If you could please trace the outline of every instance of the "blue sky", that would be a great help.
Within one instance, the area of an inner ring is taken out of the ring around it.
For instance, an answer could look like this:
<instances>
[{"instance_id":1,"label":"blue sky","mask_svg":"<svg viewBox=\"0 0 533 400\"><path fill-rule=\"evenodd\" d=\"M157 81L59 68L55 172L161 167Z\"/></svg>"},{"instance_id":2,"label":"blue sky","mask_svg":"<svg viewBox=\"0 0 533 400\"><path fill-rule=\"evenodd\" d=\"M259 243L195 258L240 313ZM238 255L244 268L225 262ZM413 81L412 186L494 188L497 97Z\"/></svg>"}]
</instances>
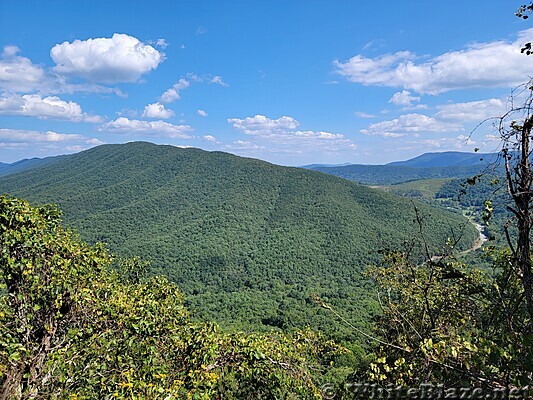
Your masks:
<instances>
[{"instance_id":1,"label":"blue sky","mask_svg":"<svg viewBox=\"0 0 533 400\"><path fill-rule=\"evenodd\" d=\"M476 147L491 152L499 143L490 122L470 133L482 120L503 114L512 89L533 75L533 58L520 54L520 45L533 39L533 25L514 16L518 4L511 1L385 1L377 2L347 0L195 1L51 1L1 0L0 11L0 162L76 152L101 144L144 140L156 143L229 152L285 165L320 163L355 163L376 164L410 158L425 152L453 150L471 151Z\"/></svg>"}]
</instances>

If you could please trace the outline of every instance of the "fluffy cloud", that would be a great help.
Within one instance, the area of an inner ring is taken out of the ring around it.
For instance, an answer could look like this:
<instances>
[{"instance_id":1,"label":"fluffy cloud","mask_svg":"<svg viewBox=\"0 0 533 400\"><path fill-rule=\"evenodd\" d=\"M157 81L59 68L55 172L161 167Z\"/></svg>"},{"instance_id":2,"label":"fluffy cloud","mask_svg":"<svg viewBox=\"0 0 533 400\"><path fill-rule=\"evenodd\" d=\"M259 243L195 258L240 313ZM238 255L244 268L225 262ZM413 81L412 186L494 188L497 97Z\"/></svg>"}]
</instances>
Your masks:
<instances>
[{"instance_id":1,"label":"fluffy cloud","mask_svg":"<svg viewBox=\"0 0 533 400\"><path fill-rule=\"evenodd\" d=\"M461 124L438 120L438 119L421 114L406 114L394 119L371 124L367 129L360 130L361 134L388 137L400 137L410 133L428 132L433 133L456 132L465 130L464 129Z\"/></svg>"},{"instance_id":2,"label":"fluffy cloud","mask_svg":"<svg viewBox=\"0 0 533 400\"><path fill-rule=\"evenodd\" d=\"M115 120L107 123L99 130L115 133L144 134L174 138L191 138L188 133L192 131L191 127L187 125L176 125L162 121L153 121L131 120L125 117L120 117Z\"/></svg>"},{"instance_id":3,"label":"fluffy cloud","mask_svg":"<svg viewBox=\"0 0 533 400\"><path fill-rule=\"evenodd\" d=\"M207 117L208 115L209 114L205 111L200 109L197 110L198 115L202 116L203 117Z\"/></svg>"},{"instance_id":4,"label":"fluffy cloud","mask_svg":"<svg viewBox=\"0 0 533 400\"><path fill-rule=\"evenodd\" d=\"M89 138L79 134L63 134L52 131L48 131L44 132L29 130L5 129L0 129L0 144L7 145L13 145L24 146L36 143L58 143L77 145L92 146L102 144L104 143L95 138Z\"/></svg>"},{"instance_id":5,"label":"fluffy cloud","mask_svg":"<svg viewBox=\"0 0 533 400\"><path fill-rule=\"evenodd\" d=\"M140 42L137 38L124 34L115 34L110 38L99 38L84 40L76 40L72 43L66 42L54 46L49 53L56 64L55 71L61 74L77 76L95 82L99 82L108 84L122 82L135 82L144 74L157 68L164 59L164 55L151 46Z\"/></svg>"},{"instance_id":6,"label":"fluffy cloud","mask_svg":"<svg viewBox=\"0 0 533 400\"><path fill-rule=\"evenodd\" d=\"M8 45L3 48L2 55L3 58L8 58L16 56L16 54L20 52L20 49L16 46L10 45Z\"/></svg>"},{"instance_id":7,"label":"fluffy cloud","mask_svg":"<svg viewBox=\"0 0 533 400\"><path fill-rule=\"evenodd\" d=\"M268 152L275 158L286 157L286 163L293 164L297 159L308 160L326 155L337 156L344 153L348 158L357 147L351 140L345 138L343 134L337 134L323 131L297 130L300 124L297 120L289 116L283 116L274 120L263 115L256 115L252 117L248 117L243 119L235 118L228 119L228 123L248 136L249 140L238 140L225 146L226 149L234 151L244 155L264 158Z\"/></svg>"},{"instance_id":8,"label":"fluffy cloud","mask_svg":"<svg viewBox=\"0 0 533 400\"><path fill-rule=\"evenodd\" d=\"M190 82L188 80L181 78L178 82L174 84L172 88L167 89L161 96L160 101L167 103L174 102L172 101L178 100L181 98L180 93L182 90L190 86Z\"/></svg>"},{"instance_id":9,"label":"fluffy cloud","mask_svg":"<svg viewBox=\"0 0 533 400\"><path fill-rule=\"evenodd\" d=\"M215 143L219 143L216 137L212 135L205 135L204 134L203 139L209 142Z\"/></svg>"},{"instance_id":10,"label":"fluffy cloud","mask_svg":"<svg viewBox=\"0 0 533 400\"><path fill-rule=\"evenodd\" d=\"M189 87L193 83L197 83L216 84L225 87L230 86L224 82L221 76L213 76L209 74L203 75L198 75L194 73L187 73L184 78L180 78L172 87L168 89L161 95L160 100L161 102L168 103L178 100L181 98L180 92L185 89Z\"/></svg>"},{"instance_id":11,"label":"fluffy cloud","mask_svg":"<svg viewBox=\"0 0 533 400\"><path fill-rule=\"evenodd\" d=\"M506 109L506 106L502 100L493 98L488 100L449 104L438 106L439 111L434 115L438 118L447 120L480 122L488 118L502 116Z\"/></svg>"},{"instance_id":12,"label":"fluffy cloud","mask_svg":"<svg viewBox=\"0 0 533 400\"><path fill-rule=\"evenodd\" d=\"M243 150L247 151L252 150L265 150L268 148L265 146L259 145L251 142L251 141L236 140L230 144L224 146L226 149L236 151Z\"/></svg>"},{"instance_id":13,"label":"fluffy cloud","mask_svg":"<svg viewBox=\"0 0 533 400\"><path fill-rule=\"evenodd\" d=\"M232 126L242 131L246 134L253 135L269 135L283 133L296 128L299 126L299 122L292 117L284 116L274 120L262 115L257 115L253 117L246 117L245 119L231 118L227 120Z\"/></svg>"},{"instance_id":14,"label":"fluffy cloud","mask_svg":"<svg viewBox=\"0 0 533 400\"><path fill-rule=\"evenodd\" d=\"M503 40L485 43L476 43L468 45L464 50L448 52L434 58L424 61L409 51L405 51L379 56L375 58L368 58L358 54L345 62L335 61L336 72L352 82L368 85L399 87L422 94L437 94L458 89L482 87L506 87L515 86L527 79L533 67L533 58L527 57L520 53L522 43L533 41L533 28L520 32L516 41L512 42Z\"/></svg>"},{"instance_id":15,"label":"fluffy cloud","mask_svg":"<svg viewBox=\"0 0 533 400\"><path fill-rule=\"evenodd\" d=\"M70 94L78 92L87 93L112 93L122 97L126 97L119 89L100 85L92 83L69 83L65 77L56 73L52 73L40 66L32 63L28 58L16 55L21 51L15 46L5 46L0 57L0 90L9 93L22 93L37 92L41 94L51 94L68 93Z\"/></svg>"},{"instance_id":16,"label":"fluffy cloud","mask_svg":"<svg viewBox=\"0 0 533 400\"><path fill-rule=\"evenodd\" d=\"M27 149L31 147L33 156L43 157L53 155L69 153L80 151L102 144L101 140L94 138L89 138L79 134L64 134L51 131L42 132L40 131L9 129L0 129L0 149L8 153L3 155L3 161L12 162L28 156Z\"/></svg>"},{"instance_id":17,"label":"fluffy cloud","mask_svg":"<svg viewBox=\"0 0 533 400\"><path fill-rule=\"evenodd\" d=\"M294 135L296 137L310 138L325 139L340 139L344 137L344 135L340 134L333 134L328 132L318 131L294 131L296 132L291 132L290 135Z\"/></svg>"},{"instance_id":18,"label":"fluffy cloud","mask_svg":"<svg viewBox=\"0 0 533 400\"><path fill-rule=\"evenodd\" d=\"M5 142L39 142L37 143L46 142L64 142L84 140L90 140L79 134L62 134L51 131L43 132L27 130L4 129L0 129L0 141Z\"/></svg>"},{"instance_id":19,"label":"fluffy cloud","mask_svg":"<svg viewBox=\"0 0 533 400\"><path fill-rule=\"evenodd\" d=\"M144 111L142 115L143 117L152 118L156 118L167 119L174 116L174 112L170 109L166 109L164 105L158 102L157 103L149 104L145 106Z\"/></svg>"},{"instance_id":20,"label":"fluffy cloud","mask_svg":"<svg viewBox=\"0 0 533 400\"><path fill-rule=\"evenodd\" d=\"M34 64L27 58L16 55L20 50L15 46L4 47L0 61L0 89L11 92L29 92L38 89L42 86L45 76L45 72L43 68Z\"/></svg>"},{"instance_id":21,"label":"fluffy cloud","mask_svg":"<svg viewBox=\"0 0 533 400\"><path fill-rule=\"evenodd\" d=\"M57 97L51 96L42 98L40 95L8 95L10 96L0 97L0 115L16 115L37 117L43 119L63 119L77 122L81 121L95 123L103 121L101 117L92 115L82 112L80 105L72 101L68 102L64 101Z\"/></svg>"},{"instance_id":22,"label":"fluffy cloud","mask_svg":"<svg viewBox=\"0 0 533 400\"><path fill-rule=\"evenodd\" d=\"M413 148L418 148L422 150L424 149L431 148L442 151L445 151L449 149L458 150L464 150L466 146L472 146L476 144L470 137L463 135L459 135L455 137L447 137L427 139L423 139L407 142L407 144L413 146Z\"/></svg>"},{"instance_id":23,"label":"fluffy cloud","mask_svg":"<svg viewBox=\"0 0 533 400\"><path fill-rule=\"evenodd\" d=\"M403 92L398 92L393 94L393 95L389 101L389 103L406 107L412 107L414 102L415 103L416 103L420 101L420 97L410 95L412 93L406 90L401 91Z\"/></svg>"},{"instance_id":24,"label":"fluffy cloud","mask_svg":"<svg viewBox=\"0 0 533 400\"><path fill-rule=\"evenodd\" d=\"M327 132L306 130L307 131L295 130L300 124L297 120L288 116L283 116L277 119L271 119L262 115L258 115L242 119L234 118L228 119L228 123L232 124L232 126L240 130L247 135L251 135L278 140L307 139L343 139L344 135L340 134L335 134Z\"/></svg>"}]
</instances>

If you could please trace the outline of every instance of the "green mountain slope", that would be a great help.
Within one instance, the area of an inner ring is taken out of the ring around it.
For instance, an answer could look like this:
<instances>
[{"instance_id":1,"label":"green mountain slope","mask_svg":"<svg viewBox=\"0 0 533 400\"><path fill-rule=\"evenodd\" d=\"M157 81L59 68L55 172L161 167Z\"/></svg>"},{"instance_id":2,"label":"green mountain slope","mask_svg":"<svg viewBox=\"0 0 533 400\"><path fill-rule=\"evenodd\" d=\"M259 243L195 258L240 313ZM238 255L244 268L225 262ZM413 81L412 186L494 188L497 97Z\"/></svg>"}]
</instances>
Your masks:
<instances>
[{"instance_id":1,"label":"green mountain slope","mask_svg":"<svg viewBox=\"0 0 533 400\"><path fill-rule=\"evenodd\" d=\"M122 256L137 255L152 261L154 271L166 273L188 294L188 306L198 318L212 318L226 326L255 329L270 327L287 328L308 325L334 334L339 338L350 338L354 331L344 327L311 301L312 294L319 295L356 323L365 324L379 310L372 292L372 284L360 274L368 264L378 259L380 249L400 247L419 238L413 202L332 176L308 170L276 166L259 160L241 158L224 153L155 145L147 143L130 143L123 145L105 145L71 156L58 162L0 178L0 192L25 198L35 203L57 203L63 211L66 224L76 228L84 240L107 242L112 251ZM461 216L422 204L417 204L420 214L424 216L426 240L436 252L451 235L464 236L458 247L467 248L476 237L476 230Z\"/></svg>"},{"instance_id":2,"label":"green mountain slope","mask_svg":"<svg viewBox=\"0 0 533 400\"><path fill-rule=\"evenodd\" d=\"M372 186L374 187L385 190L391 193L401 196L414 198L426 201L435 201L436 196L443 186L454 179L450 178L438 178L436 179L423 179L405 182L393 185L383 186ZM457 179L457 181L466 181L463 179Z\"/></svg>"}]
</instances>

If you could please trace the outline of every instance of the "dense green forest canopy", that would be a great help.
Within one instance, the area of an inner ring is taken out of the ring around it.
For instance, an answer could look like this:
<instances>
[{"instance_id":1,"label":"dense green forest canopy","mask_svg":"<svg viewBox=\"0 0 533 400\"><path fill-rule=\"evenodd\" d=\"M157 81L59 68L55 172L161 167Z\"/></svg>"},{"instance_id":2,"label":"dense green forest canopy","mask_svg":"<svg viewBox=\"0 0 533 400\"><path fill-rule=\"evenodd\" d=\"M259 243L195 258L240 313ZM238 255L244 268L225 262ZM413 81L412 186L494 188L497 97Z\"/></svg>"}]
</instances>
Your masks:
<instances>
[{"instance_id":1,"label":"dense green forest canopy","mask_svg":"<svg viewBox=\"0 0 533 400\"><path fill-rule=\"evenodd\" d=\"M320 399L319 383L324 379L325 369L342 350L309 330L297 332L290 336L277 333L261 334L221 333L213 323L193 323L183 304L183 296L176 286L163 277L146 278L142 275L143 265L138 258L119 260L119 268L111 268L112 258L101 245L89 246L76 235L62 227L58 210L53 207L31 207L26 201L0 196L0 343L0 398L10 400L37 399L227 399L290 398Z\"/></svg>"},{"instance_id":2,"label":"dense green forest canopy","mask_svg":"<svg viewBox=\"0 0 533 400\"><path fill-rule=\"evenodd\" d=\"M103 240L115 254L122 256L140 255L152 263L152 272L166 274L186 293L186 302L196 317L213 319L227 326L252 329L303 327L308 324L343 339L353 338L354 331L341 325L321 309L314 307L311 296L316 294L332 303L357 323L366 324L379 310L370 281L362 276L362 272L379 258L379 250L386 248L416 248L425 239L433 253L441 253L448 238L457 239L457 248L468 249L478 233L461 215L361 186L336 177L304 169L281 167L257 160L241 158L224 153L155 145L147 143L130 143L122 145L105 145L69 157L58 162L0 178L0 192L25 198L37 204L56 203L63 210L65 223L79 231L83 239L92 243ZM415 219L415 207L423 222L423 239Z\"/></svg>"}]
</instances>

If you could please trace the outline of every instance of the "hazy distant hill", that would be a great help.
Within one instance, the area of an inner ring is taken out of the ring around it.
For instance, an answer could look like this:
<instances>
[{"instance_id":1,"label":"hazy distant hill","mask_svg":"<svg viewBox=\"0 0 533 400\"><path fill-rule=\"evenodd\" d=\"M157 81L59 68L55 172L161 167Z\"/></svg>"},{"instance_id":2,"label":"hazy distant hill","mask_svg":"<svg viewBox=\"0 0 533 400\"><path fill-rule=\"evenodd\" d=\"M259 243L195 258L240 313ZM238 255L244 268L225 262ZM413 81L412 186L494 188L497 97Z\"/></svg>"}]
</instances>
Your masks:
<instances>
[{"instance_id":1,"label":"hazy distant hill","mask_svg":"<svg viewBox=\"0 0 533 400\"><path fill-rule=\"evenodd\" d=\"M351 335L354 331L339 324L310 300L314 292L331 302L353 321L368 321L372 314L379 311L370 284L361 275L367 264L376 260L380 248L397 248L418 238L419 229L414 222L414 205L411 201L332 176L305 169L282 167L257 160L237 157L230 154L141 143L130 143L122 145L104 145L27 170L0 178L0 192L26 198L35 203L57 203L63 211L67 224L78 229L84 239L91 241L104 241L119 255L136 255L152 260L155 271L166 273L186 291L190 309L194 315L216 319L223 324L257 329L266 326L285 327L311 325L342 337ZM464 234L460 246L467 248L476 236L475 229L460 215L421 204L416 205L424 217L426 238L433 249L439 249L449 236Z\"/></svg>"},{"instance_id":2,"label":"hazy distant hill","mask_svg":"<svg viewBox=\"0 0 533 400\"><path fill-rule=\"evenodd\" d=\"M34 168L61 161L62 160L69 157L68 155L63 155L61 156L50 157L44 158L40 158L24 159L10 164L4 163L0 163L0 176L3 176L15 173L17 172Z\"/></svg>"},{"instance_id":3,"label":"hazy distant hill","mask_svg":"<svg viewBox=\"0 0 533 400\"><path fill-rule=\"evenodd\" d=\"M444 152L426 153L414 158L404 161L399 161L386 164L389 166L401 166L422 168L433 167L452 167L463 166L484 165L496 162L498 158L498 154L488 153L477 153L457 152L453 152Z\"/></svg>"},{"instance_id":4,"label":"hazy distant hill","mask_svg":"<svg viewBox=\"0 0 533 400\"><path fill-rule=\"evenodd\" d=\"M492 172L498 160L497 154L483 153L441 152L443 153L427 153L409 160L395 162L384 165L367 165L355 164L340 166L329 166L316 164L305 167L310 169L341 177L359 183L367 185L392 185L415 180L425 179L465 178L487 171Z\"/></svg>"},{"instance_id":5,"label":"hazy distant hill","mask_svg":"<svg viewBox=\"0 0 533 400\"><path fill-rule=\"evenodd\" d=\"M302 168L309 169L313 169L319 167L337 167L351 165L350 163L343 163L341 164L314 164L304 165L300 167Z\"/></svg>"},{"instance_id":6,"label":"hazy distant hill","mask_svg":"<svg viewBox=\"0 0 533 400\"><path fill-rule=\"evenodd\" d=\"M336 176L362 184L369 185L391 185L415 180L424 179L461 178L470 177L481 172L485 167L481 165L467 166L439 167L430 167L422 168L403 166L379 165L349 165L341 167L314 167L313 170Z\"/></svg>"}]
</instances>

